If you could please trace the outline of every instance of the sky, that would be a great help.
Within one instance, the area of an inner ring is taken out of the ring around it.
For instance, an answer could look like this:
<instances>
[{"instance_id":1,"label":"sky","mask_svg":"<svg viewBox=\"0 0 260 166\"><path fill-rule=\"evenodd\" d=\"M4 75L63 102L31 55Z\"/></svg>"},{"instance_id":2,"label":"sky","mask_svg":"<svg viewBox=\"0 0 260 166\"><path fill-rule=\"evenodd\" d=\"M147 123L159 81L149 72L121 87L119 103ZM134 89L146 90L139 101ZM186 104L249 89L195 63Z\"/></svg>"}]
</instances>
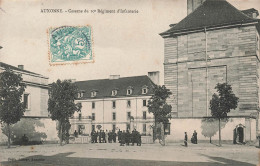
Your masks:
<instances>
[{"instance_id":1,"label":"sky","mask_svg":"<svg viewBox=\"0 0 260 166\"><path fill-rule=\"evenodd\" d=\"M78 81L82 80L103 79L109 78L109 75L119 75L122 77L145 75L151 71L160 71L160 83L163 84L163 71L164 43L163 38L158 34L169 29L169 24L177 23L187 15L187 4L186 0L98 0L55 0L0 0L0 44L3 48L0 51L0 61L15 66L22 64L26 70L38 73L48 77L50 83L59 79L75 79ZM78 26L91 25L93 32L93 44L94 62L74 65L70 64L66 65L50 66L48 55L48 37L47 32L50 27L59 27L64 25L71 26ZM41 13L41 9L82 10L95 10L99 9L114 10L121 9L134 10L138 10L138 13L125 14L114 14L108 13L104 14L96 13ZM260 11L260 0L228 0L232 5L241 10L254 8Z\"/></svg>"}]
</instances>

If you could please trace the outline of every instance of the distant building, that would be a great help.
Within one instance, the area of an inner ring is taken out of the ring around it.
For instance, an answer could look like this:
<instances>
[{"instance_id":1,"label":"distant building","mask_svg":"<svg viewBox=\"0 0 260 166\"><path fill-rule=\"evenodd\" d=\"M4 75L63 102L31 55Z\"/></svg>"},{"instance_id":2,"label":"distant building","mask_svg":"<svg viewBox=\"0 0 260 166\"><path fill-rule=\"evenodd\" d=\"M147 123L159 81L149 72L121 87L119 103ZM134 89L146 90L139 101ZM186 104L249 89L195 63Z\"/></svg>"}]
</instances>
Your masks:
<instances>
[{"instance_id":1,"label":"distant building","mask_svg":"<svg viewBox=\"0 0 260 166\"><path fill-rule=\"evenodd\" d=\"M17 74L21 74L23 79L23 81L26 85L25 91L22 97L22 100L24 103L26 110L24 114L23 118L31 118L38 119L45 124L45 128L41 128L40 130L45 132L47 135L47 140L53 139L57 137L56 127L56 123L49 118L48 115L48 77L26 70L25 70L23 65L18 65L18 67L13 66L2 62L0 62L0 72L2 72L7 68L11 69L13 71Z\"/></svg>"},{"instance_id":2,"label":"distant building","mask_svg":"<svg viewBox=\"0 0 260 166\"><path fill-rule=\"evenodd\" d=\"M152 135L153 115L148 112L147 104L153 93L153 89L154 83L158 83L159 79L159 72L149 72L148 76L121 77L118 75L111 75L109 79L92 80L84 81L79 81L75 82L75 83L79 89L78 99L75 101L82 104L82 109L80 113L75 113L73 118L70 120L71 124L71 134L76 130L81 134L90 134L92 130L98 130L97 126L100 125L102 126L101 130L115 131L122 130L120 131L137 129L141 134L148 135ZM151 81L154 80L155 82Z\"/></svg>"},{"instance_id":3,"label":"distant building","mask_svg":"<svg viewBox=\"0 0 260 166\"><path fill-rule=\"evenodd\" d=\"M240 142L250 141L256 139L256 135L259 130L259 111L260 81L259 77L260 73L260 66L259 62L260 50L259 40L260 26L259 19L255 18L259 15L257 10L252 9L241 11L237 9L228 2L224 0L187 0L188 10L188 16L176 24L171 24L170 29L160 34L164 39L165 46L164 59L164 64L165 86L171 90L173 94L169 102L173 108L172 114L174 118L171 120L172 126L171 131L172 135L167 138L174 140L178 140L183 139L183 132L186 131L190 134L196 129L199 135L199 139L206 139L201 134L201 118L210 116L209 103L213 95L216 91L214 88L217 83L227 83L231 84L235 95L239 97L238 109L231 111L228 115L231 119L223 130L223 139L230 140L235 139L238 134Z\"/></svg>"},{"instance_id":4,"label":"distant building","mask_svg":"<svg viewBox=\"0 0 260 166\"><path fill-rule=\"evenodd\" d=\"M48 77L43 76L39 74L35 73L25 70L23 65L18 65L18 67L12 66L2 62L0 62L0 72L3 72L5 68L9 68L15 72L15 73L20 74L22 75L23 81L26 85L26 88L24 93L22 99L24 102L26 109L25 116L48 117L48 110L47 112L48 104Z\"/></svg>"}]
</instances>

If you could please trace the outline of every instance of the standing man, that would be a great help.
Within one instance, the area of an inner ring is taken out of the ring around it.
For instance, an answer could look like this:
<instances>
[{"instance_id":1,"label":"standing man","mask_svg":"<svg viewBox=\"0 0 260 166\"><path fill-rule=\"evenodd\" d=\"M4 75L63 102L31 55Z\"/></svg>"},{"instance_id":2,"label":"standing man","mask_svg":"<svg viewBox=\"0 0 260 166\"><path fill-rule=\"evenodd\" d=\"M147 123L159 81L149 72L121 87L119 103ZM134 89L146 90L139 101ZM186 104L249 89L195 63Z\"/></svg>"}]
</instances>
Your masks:
<instances>
[{"instance_id":1,"label":"standing man","mask_svg":"<svg viewBox=\"0 0 260 166\"><path fill-rule=\"evenodd\" d=\"M102 135L102 131L100 129L98 136L99 134L99 143L101 143Z\"/></svg>"},{"instance_id":2,"label":"standing man","mask_svg":"<svg viewBox=\"0 0 260 166\"><path fill-rule=\"evenodd\" d=\"M102 143L106 143L105 133L103 129L102 132Z\"/></svg>"},{"instance_id":3,"label":"standing man","mask_svg":"<svg viewBox=\"0 0 260 166\"><path fill-rule=\"evenodd\" d=\"M120 146L124 146L125 142L126 134L124 129L121 135L121 137Z\"/></svg>"},{"instance_id":4,"label":"standing man","mask_svg":"<svg viewBox=\"0 0 260 166\"><path fill-rule=\"evenodd\" d=\"M114 129L112 134L113 142L116 143L116 133Z\"/></svg>"},{"instance_id":5,"label":"standing man","mask_svg":"<svg viewBox=\"0 0 260 166\"><path fill-rule=\"evenodd\" d=\"M129 146L130 140L130 134L128 129L127 128L125 140L127 141L125 141L127 146Z\"/></svg>"},{"instance_id":6,"label":"standing man","mask_svg":"<svg viewBox=\"0 0 260 166\"><path fill-rule=\"evenodd\" d=\"M94 143L94 130L92 130L91 133L91 143Z\"/></svg>"},{"instance_id":7,"label":"standing man","mask_svg":"<svg viewBox=\"0 0 260 166\"><path fill-rule=\"evenodd\" d=\"M119 143L121 143L121 139L122 131L121 132L119 128L118 135L118 139Z\"/></svg>"},{"instance_id":8,"label":"standing man","mask_svg":"<svg viewBox=\"0 0 260 166\"><path fill-rule=\"evenodd\" d=\"M96 144L97 142L97 140L98 134L94 129L94 138Z\"/></svg>"},{"instance_id":9,"label":"standing man","mask_svg":"<svg viewBox=\"0 0 260 166\"><path fill-rule=\"evenodd\" d=\"M186 131L185 134L184 143L187 148L188 145L188 141L187 143L188 138L187 133Z\"/></svg>"},{"instance_id":10,"label":"standing man","mask_svg":"<svg viewBox=\"0 0 260 166\"><path fill-rule=\"evenodd\" d=\"M108 143L108 131L106 129L105 136L105 143Z\"/></svg>"},{"instance_id":11,"label":"standing man","mask_svg":"<svg viewBox=\"0 0 260 166\"><path fill-rule=\"evenodd\" d=\"M197 144L197 133L195 129L194 132L194 143Z\"/></svg>"}]
</instances>

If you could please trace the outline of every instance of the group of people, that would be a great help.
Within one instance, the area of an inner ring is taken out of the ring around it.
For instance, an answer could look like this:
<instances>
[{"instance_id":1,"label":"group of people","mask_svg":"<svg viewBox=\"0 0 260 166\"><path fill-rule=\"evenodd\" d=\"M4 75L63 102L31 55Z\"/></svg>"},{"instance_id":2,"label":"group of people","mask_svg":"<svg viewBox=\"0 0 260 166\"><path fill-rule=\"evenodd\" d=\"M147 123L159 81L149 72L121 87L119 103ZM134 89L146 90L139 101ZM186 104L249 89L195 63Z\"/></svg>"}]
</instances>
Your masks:
<instances>
[{"instance_id":1,"label":"group of people","mask_svg":"<svg viewBox=\"0 0 260 166\"><path fill-rule=\"evenodd\" d=\"M109 133L106 129L106 131L102 130L96 132L95 130L92 130L91 135L91 143L110 143L114 142L115 144L116 140L116 134L114 130L113 131L109 131Z\"/></svg>"},{"instance_id":2,"label":"group of people","mask_svg":"<svg viewBox=\"0 0 260 166\"><path fill-rule=\"evenodd\" d=\"M130 142L131 143L133 147L136 142L137 146L141 146L141 134L135 129L131 132L128 131L130 130L125 131L125 129L122 133L119 128L118 135L118 140L120 144L120 146L124 146L125 145L129 146Z\"/></svg>"},{"instance_id":3,"label":"group of people","mask_svg":"<svg viewBox=\"0 0 260 166\"><path fill-rule=\"evenodd\" d=\"M194 131L191 139L191 143L196 144L197 144L197 133L195 129ZM184 139L184 144L187 148L188 144L188 139L187 132L183 133L185 134Z\"/></svg>"},{"instance_id":4,"label":"group of people","mask_svg":"<svg viewBox=\"0 0 260 166\"><path fill-rule=\"evenodd\" d=\"M106 129L106 131L102 130L98 131L93 130L91 133L91 143L116 143L116 138L118 138L118 142L120 143L120 147L121 146L127 145L127 146L131 143L133 146L136 142L137 144L137 146L141 146L141 134L135 129L131 132L128 130L124 131L126 130L121 131L119 128L119 130L117 133L113 130L108 132Z\"/></svg>"}]
</instances>

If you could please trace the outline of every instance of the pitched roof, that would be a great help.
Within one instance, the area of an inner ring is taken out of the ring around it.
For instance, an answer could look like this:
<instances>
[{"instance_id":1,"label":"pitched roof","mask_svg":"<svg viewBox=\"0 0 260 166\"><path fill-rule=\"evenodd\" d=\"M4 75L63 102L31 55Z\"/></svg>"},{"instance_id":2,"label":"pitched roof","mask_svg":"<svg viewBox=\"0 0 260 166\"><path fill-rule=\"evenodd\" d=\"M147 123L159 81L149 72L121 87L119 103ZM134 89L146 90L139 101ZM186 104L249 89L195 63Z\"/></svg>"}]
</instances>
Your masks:
<instances>
[{"instance_id":1,"label":"pitched roof","mask_svg":"<svg viewBox=\"0 0 260 166\"><path fill-rule=\"evenodd\" d=\"M136 76L132 77L124 77L116 79L105 79L95 80L81 81L75 82L75 83L79 90L84 92L83 97L79 98L82 99L89 99L94 97L91 97L91 92L93 91L97 91L96 97L93 98L109 98L113 97L115 98L119 97L132 96L143 96L152 95L152 89L155 84L152 82L148 76ZM142 89L144 86L148 86L148 90L147 94L142 94ZM128 87L132 87L132 93L131 95L127 95L127 91ZM112 90L114 90L117 89L117 95L115 96L111 96Z\"/></svg>"},{"instance_id":2,"label":"pitched roof","mask_svg":"<svg viewBox=\"0 0 260 166\"><path fill-rule=\"evenodd\" d=\"M191 13L182 20L177 24L172 27L168 30L160 34L160 35L165 36L163 35L176 34L182 32L186 32L194 30L204 29L205 27L209 28L214 27L230 25L247 23L258 22L259 25L259 20L250 17L245 14L237 9L228 2L225 0L206 0L204 3Z\"/></svg>"},{"instance_id":3,"label":"pitched roof","mask_svg":"<svg viewBox=\"0 0 260 166\"><path fill-rule=\"evenodd\" d=\"M0 67L5 68L9 68L9 69L18 71L32 74L43 77L41 74L36 73L21 69L17 67L7 64L6 63L0 62Z\"/></svg>"}]
</instances>

